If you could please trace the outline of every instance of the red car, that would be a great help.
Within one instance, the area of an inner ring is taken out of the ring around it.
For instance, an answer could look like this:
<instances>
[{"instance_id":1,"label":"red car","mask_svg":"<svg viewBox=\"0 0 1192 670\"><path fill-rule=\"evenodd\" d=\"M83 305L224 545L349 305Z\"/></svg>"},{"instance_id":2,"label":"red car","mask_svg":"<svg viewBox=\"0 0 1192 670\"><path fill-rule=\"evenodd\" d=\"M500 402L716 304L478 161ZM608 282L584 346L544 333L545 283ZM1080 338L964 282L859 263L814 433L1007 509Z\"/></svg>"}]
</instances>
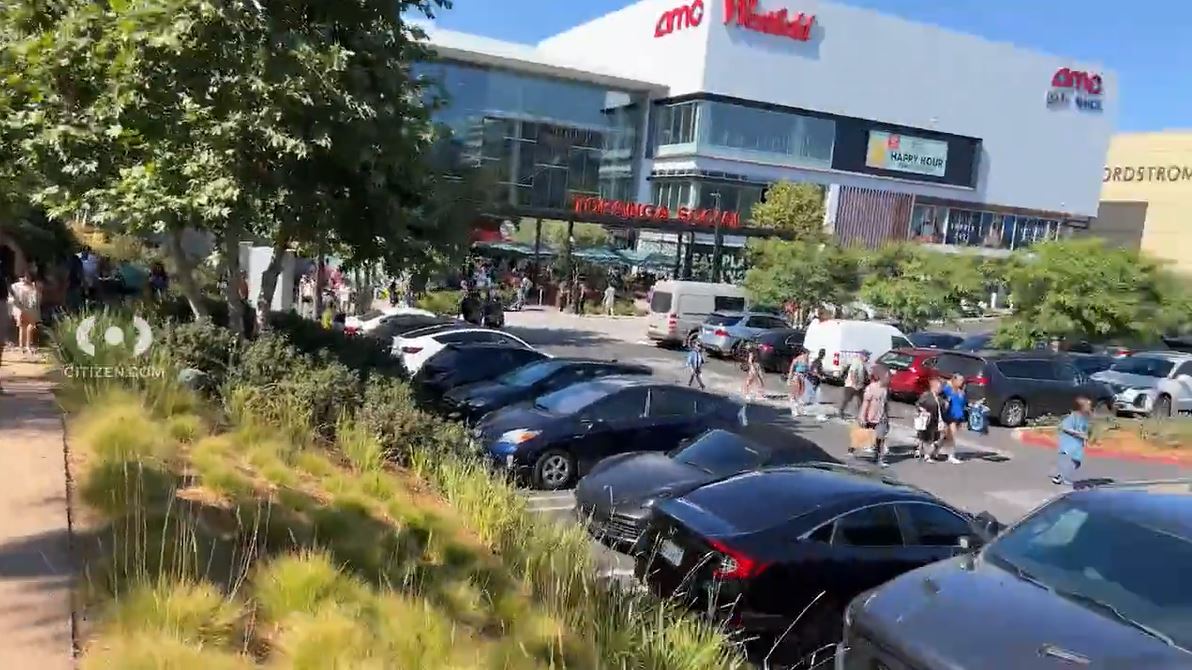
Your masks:
<instances>
[{"instance_id":1,"label":"red car","mask_svg":"<svg viewBox=\"0 0 1192 670\"><path fill-rule=\"evenodd\" d=\"M932 364L942 351L938 349L919 348L911 349L904 348L888 351L876 361L891 371L890 388L891 396L901 398L916 398L928 389L928 381L932 375Z\"/></svg>"}]
</instances>

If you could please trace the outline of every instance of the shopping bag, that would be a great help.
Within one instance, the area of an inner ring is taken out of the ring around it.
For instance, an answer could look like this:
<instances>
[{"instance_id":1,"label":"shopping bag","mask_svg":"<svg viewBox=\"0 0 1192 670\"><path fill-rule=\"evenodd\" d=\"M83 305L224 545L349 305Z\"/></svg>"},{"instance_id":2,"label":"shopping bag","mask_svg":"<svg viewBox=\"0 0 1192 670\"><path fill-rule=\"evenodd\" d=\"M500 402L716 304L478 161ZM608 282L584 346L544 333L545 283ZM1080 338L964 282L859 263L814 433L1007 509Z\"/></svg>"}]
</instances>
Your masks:
<instances>
[{"instance_id":1,"label":"shopping bag","mask_svg":"<svg viewBox=\"0 0 1192 670\"><path fill-rule=\"evenodd\" d=\"M916 431L923 431L928 428L931 417L929 413L920 410L914 418L913 427Z\"/></svg>"},{"instance_id":2,"label":"shopping bag","mask_svg":"<svg viewBox=\"0 0 1192 670\"><path fill-rule=\"evenodd\" d=\"M854 450L861 449L867 449L873 447L875 443L875 430L856 425L851 429L850 436L850 445Z\"/></svg>"}]
</instances>

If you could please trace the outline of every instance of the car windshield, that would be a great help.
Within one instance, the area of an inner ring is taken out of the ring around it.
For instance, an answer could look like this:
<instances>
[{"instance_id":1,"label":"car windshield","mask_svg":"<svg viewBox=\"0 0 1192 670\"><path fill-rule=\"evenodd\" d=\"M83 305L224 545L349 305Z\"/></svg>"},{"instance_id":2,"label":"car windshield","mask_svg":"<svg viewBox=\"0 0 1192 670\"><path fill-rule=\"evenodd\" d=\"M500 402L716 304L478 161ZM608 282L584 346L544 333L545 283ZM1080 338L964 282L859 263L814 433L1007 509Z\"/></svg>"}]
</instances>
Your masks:
<instances>
[{"instance_id":1,"label":"car windshield","mask_svg":"<svg viewBox=\"0 0 1192 670\"><path fill-rule=\"evenodd\" d=\"M912 355L906 353L894 351L890 351L880 357L877 362L889 369L896 371L908 370L913 363L914 359Z\"/></svg>"},{"instance_id":2,"label":"car windshield","mask_svg":"<svg viewBox=\"0 0 1192 670\"><path fill-rule=\"evenodd\" d=\"M716 326L726 326L735 324L742 317L735 315L730 315L712 314L705 319L705 325Z\"/></svg>"},{"instance_id":3,"label":"car windshield","mask_svg":"<svg viewBox=\"0 0 1192 670\"><path fill-rule=\"evenodd\" d=\"M596 382L592 382L563 388L538 398L535 402L535 408L556 414L573 414L606 397L617 390L617 388Z\"/></svg>"},{"instance_id":4,"label":"car windshield","mask_svg":"<svg viewBox=\"0 0 1192 670\"><path fill-rule=\"evenodd\" d=\"M566 364L560 361L546 360L529 364L513 370L499 377L496 381L504 385L523 388L530 387L551 375Z\"/></svg>"},{"instance_id":5,"label":"car windshield","mask_svg":"<svg viewBox=\"0 0 1192 670\"><path fill-rule=\"evenodd\" d=\"M739 437L725 431L716 431L707 434L689 445L683 447L673 454L672 458L678 462L688 464L713 475L726 475L759 467L765 463L767 456L760 448L745 441Z\"/></svg>"},{"instance_id":6,"label":"car windshield","mask_svg":"<svg viewBox=\"0 0 1192 670\"><path fill-rule=\"evenodd\" d=\"M1174 365L1173 361L1162 358L1143 356L1134 356L1121 359L1113 364L1109 369L1115 372L1161 378L1168 376Z\"/></svg>"},{"instance_id":7,"label":"car windshield","mask_svg":"<svg viewBox=\"0 0 1192 670\"><path fill-rule=\"evenodd\" d=\"M1140 522L1134 514L1121 513L1104 503L1093 507L1070 497L1049 505L990 544L983 554L990 562L1073 601L1171 642L1185 649L1192 649L1192 580L1187 580L1186 567L1192 564L1192 538Z\"/></svg>"},{"instance_id":8,"label":"car windshield","mask_svg":"<svg viewBox=\"0 0 1192 670\"><path fill-rule=\"evenodd\" d=\"M665 313L670 311L672 302L672 293L660 291L655 291L652 296L650 308L652 312L659 313Z\"/></svg>"}]
</instances>

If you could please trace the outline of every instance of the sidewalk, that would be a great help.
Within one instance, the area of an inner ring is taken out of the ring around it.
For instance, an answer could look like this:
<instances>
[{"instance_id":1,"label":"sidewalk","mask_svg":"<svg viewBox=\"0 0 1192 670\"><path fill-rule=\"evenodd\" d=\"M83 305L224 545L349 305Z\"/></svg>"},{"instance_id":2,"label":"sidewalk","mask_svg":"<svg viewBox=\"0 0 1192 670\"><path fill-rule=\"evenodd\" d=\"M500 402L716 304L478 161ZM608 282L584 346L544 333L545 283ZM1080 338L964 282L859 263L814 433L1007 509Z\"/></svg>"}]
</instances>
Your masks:
<instances>
[{"instance_id":1,"label":"sidewalk","mask_svg":"<svg viewBox=\"0 0 1192 670\"><path fill-rule=\"evenodd\" d=\"M0 470L3 480L0 503L0 578L0 668L54 670L73 668L71 592L75 576L70 550L67 514L63 430L59 409L51 393L48 365L14 361L15 353L6 350L0 380L7 395L0 396Z\"/></svg>"}]
</instances>

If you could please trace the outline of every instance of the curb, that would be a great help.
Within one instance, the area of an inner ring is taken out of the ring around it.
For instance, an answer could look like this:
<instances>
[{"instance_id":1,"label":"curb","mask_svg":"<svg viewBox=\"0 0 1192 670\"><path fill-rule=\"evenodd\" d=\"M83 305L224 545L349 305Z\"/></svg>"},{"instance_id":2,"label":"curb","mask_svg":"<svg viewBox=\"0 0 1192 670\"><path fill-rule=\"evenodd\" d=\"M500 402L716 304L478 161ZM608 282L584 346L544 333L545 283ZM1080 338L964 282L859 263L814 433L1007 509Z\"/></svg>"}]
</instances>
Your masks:
<instances>
[{"instance_id":1,"label":"curb","mask_svg":"<svg viewBox=\"0 0 1192 670\"><path fill-rule=\"evenodd\" d=\"M1123 451L1094 446L1088 446L1085 450L1086 454L1097 457L1131 462L1156 463L1186 467L1192 467L1192 459L1154 454L1144 454ZM1013 435L1016 440L1022 444L1033 447L1054 450L1058 448L1058 441L1054 436L1043 434L1036 430L1018 428L1014 430Z\"/></svg>"}]
</instances>

